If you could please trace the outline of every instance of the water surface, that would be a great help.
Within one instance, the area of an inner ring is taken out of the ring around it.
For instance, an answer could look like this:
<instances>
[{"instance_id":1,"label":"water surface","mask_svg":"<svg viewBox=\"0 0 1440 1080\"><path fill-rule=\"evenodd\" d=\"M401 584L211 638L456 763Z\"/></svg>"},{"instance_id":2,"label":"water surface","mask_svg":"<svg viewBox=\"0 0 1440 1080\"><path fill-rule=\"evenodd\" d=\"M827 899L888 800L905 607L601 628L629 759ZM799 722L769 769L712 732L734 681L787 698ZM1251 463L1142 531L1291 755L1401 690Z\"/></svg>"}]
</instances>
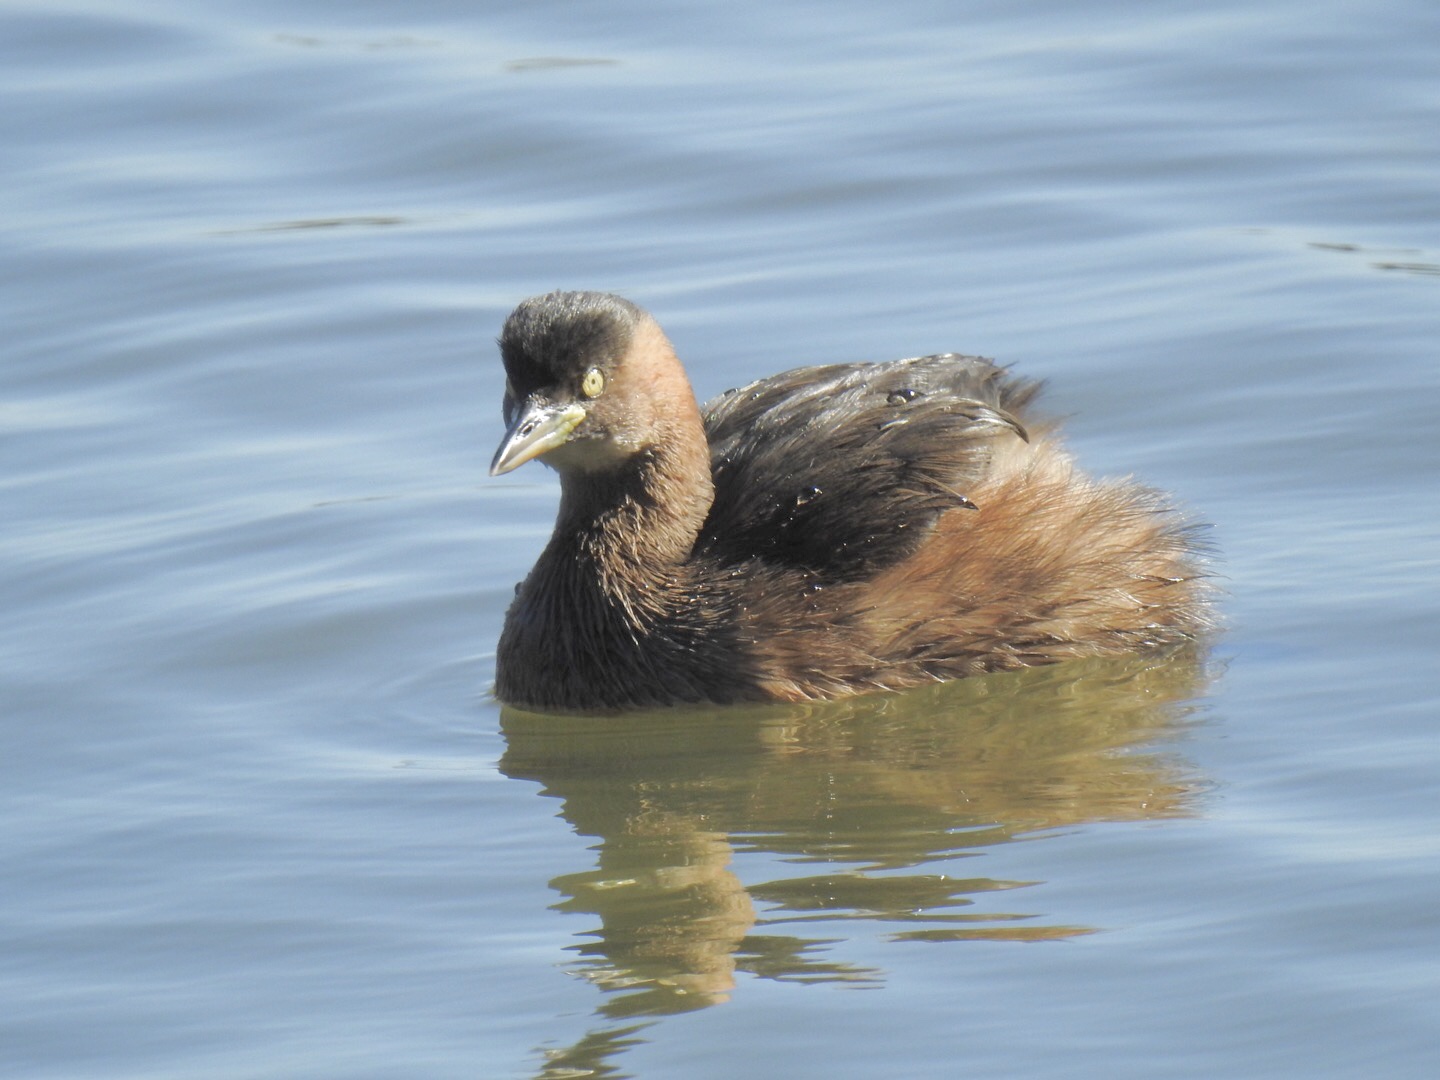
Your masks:
<instances>
[{"instance_id":1,"label":"water surface","mask_svg":"<svg viewBox=\"0 0 1440 1080\"><path fill-rule=\"evenodd\" d=\"M1 371L1 775L0 1057L7 1075L34 1077L798 1076L1431 1077L1440 1066L1437 674L1440 273L1440 11L1420 0L1189 6L1020 4L532 5L512 11L460 3L20 2L0 10L6 343ZM500 709L488 695L503 608L549 532L557 489L543 468L484 478L501 426L493 335L516 300L553 287L617 289L654 311L671 333L702 397L792 365L957 350L984 353L1041 378L1087 466L1160 484L1214 525L1228 630L1210 653L1074 665L841 705L560 720Z\"/></svg>"}]
</instances>

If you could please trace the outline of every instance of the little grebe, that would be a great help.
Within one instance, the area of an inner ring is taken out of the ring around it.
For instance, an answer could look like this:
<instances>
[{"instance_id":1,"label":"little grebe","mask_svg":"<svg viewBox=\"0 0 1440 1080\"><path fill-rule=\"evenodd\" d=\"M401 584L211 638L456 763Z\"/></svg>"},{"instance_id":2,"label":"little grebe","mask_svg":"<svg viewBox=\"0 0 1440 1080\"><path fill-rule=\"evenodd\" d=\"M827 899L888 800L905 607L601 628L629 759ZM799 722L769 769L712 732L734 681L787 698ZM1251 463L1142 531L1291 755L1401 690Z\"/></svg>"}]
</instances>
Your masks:
<instances>
[{"instance_id":1,"label":"little grebe","mask_svg":"<svg viewBox=\"0 0 1440 1080\"><path fill-rule=\"evenodd\" d=\"M1209 623L1192 531L1159 493L1127 481L1098 482L1081 474L1047 428L1026 413L1039 388L978 357L945 354L874 364L844 364L796 369L731 390L700 408L668 338L650 315L621 297L591 292L556 292L526 300L507 318L499 342L508 378L503 409L508 428L490 469L497 476L537 457L559 471L562 495L554 534L509 609L498 648L496 694L504 702L539 710L602 710L698 702L794 701L838 697L1069 659L1159 647L1196 637Z\"/></svg>"}]
</instances>

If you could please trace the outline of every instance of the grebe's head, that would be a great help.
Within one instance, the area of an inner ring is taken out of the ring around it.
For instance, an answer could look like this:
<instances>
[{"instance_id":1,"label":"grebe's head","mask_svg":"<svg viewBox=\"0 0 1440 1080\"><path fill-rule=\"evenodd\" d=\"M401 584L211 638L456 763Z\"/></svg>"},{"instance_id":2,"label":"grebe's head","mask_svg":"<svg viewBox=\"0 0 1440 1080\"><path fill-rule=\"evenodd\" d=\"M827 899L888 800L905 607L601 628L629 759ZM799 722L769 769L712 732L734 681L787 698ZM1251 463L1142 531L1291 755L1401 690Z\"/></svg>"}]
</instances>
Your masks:
<instances>
[{"instance_id":1,"label":"grebe's head","mask_svg":"<svg viewBox=\"0 0 1440 1080\"><path fill-rule=\"evenodd\" d=\"M492 462L491 475L500 475L536 458L562 472L602 472L616 469L662 439L667 416L681 406L695 410L693 395L668 340L650 315L622 297L596 292L554 292L525 300L508 316L498 342L507 374L504 413L507 430Z\"/></svg>"}]
</instances>

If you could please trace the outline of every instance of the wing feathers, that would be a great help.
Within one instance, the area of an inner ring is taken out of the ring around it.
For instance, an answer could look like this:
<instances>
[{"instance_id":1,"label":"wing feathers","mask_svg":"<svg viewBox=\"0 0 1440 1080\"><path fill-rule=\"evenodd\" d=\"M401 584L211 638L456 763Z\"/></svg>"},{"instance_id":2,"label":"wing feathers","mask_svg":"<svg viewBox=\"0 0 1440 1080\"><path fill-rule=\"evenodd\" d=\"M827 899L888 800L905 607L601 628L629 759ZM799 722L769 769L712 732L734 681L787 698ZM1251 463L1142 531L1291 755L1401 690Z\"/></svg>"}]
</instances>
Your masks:
<instances>
[{"instance_id":1,"label":"wing feathers","mask_svg":"<svg viewBox=\"0 0 1440 1080\"><path fill-rule=\"evenodd\" d=\"M703 407L717 495L700 540L701 549L734 562L759 558L810 571L826 582L856 580L913 554L942 512L972 505L966 491L985 479L998 441L1029 438L1019 413L1040 390L1037 383L1012 379L988 360L951 353L878 364L856 364L796 369L728 392Z\"/></svg>"}]
</instances>

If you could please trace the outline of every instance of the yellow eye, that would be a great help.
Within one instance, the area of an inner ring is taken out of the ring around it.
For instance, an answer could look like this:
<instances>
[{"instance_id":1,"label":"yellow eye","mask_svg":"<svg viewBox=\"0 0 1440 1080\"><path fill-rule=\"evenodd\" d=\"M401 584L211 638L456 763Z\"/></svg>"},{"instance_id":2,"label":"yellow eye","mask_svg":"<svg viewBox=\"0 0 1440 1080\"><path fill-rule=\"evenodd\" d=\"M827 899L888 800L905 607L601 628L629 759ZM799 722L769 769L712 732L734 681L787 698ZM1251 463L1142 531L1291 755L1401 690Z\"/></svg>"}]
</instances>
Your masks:
<instances>
[{"instance_id":1,"label":"yellow eye","mask_svg":"<svg viewBox=\"0 0 1440 1080\"><path fill-rule=\"evenodd\" d=\"M586 372L581 385L581 390L586 398L597 398L605 389L605 379L603 373L597 368L591 368Z\"/></svg>"}]
</instances>

